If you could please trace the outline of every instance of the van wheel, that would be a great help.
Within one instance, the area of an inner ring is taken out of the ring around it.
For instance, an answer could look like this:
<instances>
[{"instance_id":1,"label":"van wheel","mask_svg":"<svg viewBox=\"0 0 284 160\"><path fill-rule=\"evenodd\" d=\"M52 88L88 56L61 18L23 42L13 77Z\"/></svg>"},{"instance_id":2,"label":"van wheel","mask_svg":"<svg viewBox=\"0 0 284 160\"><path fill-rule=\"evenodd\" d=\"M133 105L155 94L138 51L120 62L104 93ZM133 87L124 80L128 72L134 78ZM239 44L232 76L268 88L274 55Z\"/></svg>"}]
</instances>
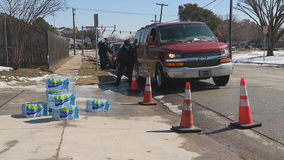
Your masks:
<instances>
[{"instance_id":1,"label":"van wheel","mask_svg":"<svg viewBox=\"0 0 284 160\"><path fill-rule=\"evenodd\" d=\"M213 79L214 83L218 86L224 86L228 83L229 79L230 76L228 74L227 76L213 77Z\"/></svg>"},{"instance_id":2,"label":"van wheel","mask_svg":"<svg viewBox=\"0 0 284 160\"><path fill-rule=\"evenodd\" d=\"M164 73L162 69L162 66L158 64L156 67L155 72L155 83L158 88L158 89L162 89L165 88L166 84L166 79L164 75Z\"/></svg>"}]
</instances>

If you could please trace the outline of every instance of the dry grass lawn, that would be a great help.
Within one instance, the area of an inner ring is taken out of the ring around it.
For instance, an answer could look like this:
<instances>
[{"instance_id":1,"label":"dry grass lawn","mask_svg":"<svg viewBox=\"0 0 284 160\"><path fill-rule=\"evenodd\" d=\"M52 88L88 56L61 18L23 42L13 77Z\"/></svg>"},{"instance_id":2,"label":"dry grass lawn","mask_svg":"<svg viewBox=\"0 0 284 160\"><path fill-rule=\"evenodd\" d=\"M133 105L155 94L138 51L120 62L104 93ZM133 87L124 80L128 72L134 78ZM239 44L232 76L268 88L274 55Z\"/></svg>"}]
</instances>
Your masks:
<instances>
[{"instance_id":1,"label":"dry grass lawn","mask_svg":"<svg viewBox=\"0 0 284 160\"><path fill-rule=\"evenodd\" d=\"M90 56L84 56L82 59L82 63L80 67L81 67L78 74L80 76L85 76L87 77L80 78L76 81L76 85L88 85L114 81L114 76L104 70L98 69L98 72L96 69L96 60ZM38 77L48 74L53 74L53 72L59 68L68 61L74 57L72 56L63 60L56 65L52 67L49 69L45 66L37 68L38 69L30 68L20 68L19 70L15 71L1 71L0 74L0 81L7 81L18 80L17 76L18 77L25 77L29 78Z\"/></svg>"},{"instance_id":2,"label":"dry grass lawn","mask_svg":"<svg viewBox=\"0 0 284 160\"><path fill-rule=\"evenodd\" d=\"M25 77L29 78L40 77L47 74L53 74L53 72L64 64L68 61L74 57L72 56L73 57L69 57L61 61L56 65L55 65L49 69L47 69L47 66L42 66L38 68L20 68L19 70L13 71L1 71L0 74L0 81L7 81L18 80L17 76L18 77ZM14 79L12 78L10 77L14 77Z\"/></svg>"},{"instance_id":3,"label":"dry grass lawn","mask_svg":"<svg viewBox=\"0 0 284 160\"><path fill-rule=\"evenodd\" d=\"M89 77L80 78L76 81L76 85L89 85L101 83L114 81L114 77L110 74L104 70L98 69L98 71L97 72L96 64L96 60L90 56L86 56L82 57L82 63L79 71L78 76L87 76Z\"/></svg>"}]
</instances>

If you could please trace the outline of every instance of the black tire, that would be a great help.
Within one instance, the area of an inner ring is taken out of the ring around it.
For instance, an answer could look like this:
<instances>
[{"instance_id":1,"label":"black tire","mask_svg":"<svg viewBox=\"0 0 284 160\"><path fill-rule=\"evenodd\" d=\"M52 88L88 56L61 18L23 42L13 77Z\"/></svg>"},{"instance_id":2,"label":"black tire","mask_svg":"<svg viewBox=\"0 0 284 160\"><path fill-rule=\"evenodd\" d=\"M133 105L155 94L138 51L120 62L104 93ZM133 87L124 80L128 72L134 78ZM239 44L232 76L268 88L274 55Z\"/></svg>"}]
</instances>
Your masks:
<instances>
[{"instance_id":1,"label":"black tire","mask_svg":"<svg viewBox=\"0 0 284 160\"><path fill-rule=\"evenodd\" d=\"M229 81L229 77L230 77L228 74L227 76L213 77L213 79L214 83L218 86L225 86Z\"/></svg>"},{"instance_id":2,"label":"black tire","mask_svg":"<svg viewBox=\"0 0 284 160\"><path fill-rule=\"evenodd\" d=\"M157 88L161 90L164 89L167 83L167 81L164 74L162 67L159 63L157 66L156 64L155 75L155 84Z\"/></svg>"}]
</instances>

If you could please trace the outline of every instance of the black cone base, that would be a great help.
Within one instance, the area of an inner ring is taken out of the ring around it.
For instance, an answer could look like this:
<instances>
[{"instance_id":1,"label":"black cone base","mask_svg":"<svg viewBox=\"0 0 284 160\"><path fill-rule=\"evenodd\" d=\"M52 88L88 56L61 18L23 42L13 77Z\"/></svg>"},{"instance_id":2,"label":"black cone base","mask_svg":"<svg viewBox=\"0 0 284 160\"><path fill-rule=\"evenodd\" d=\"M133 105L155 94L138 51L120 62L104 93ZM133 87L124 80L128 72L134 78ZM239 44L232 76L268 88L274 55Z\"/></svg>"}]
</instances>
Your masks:
<instances>
[{"instance_id":1,"label":"black cone base","mask_svg":"<svg viewBox=\"0 0 284 160\"><path fill-rule=\"evenodd\" d=\"M157 103L150 103L138 102L138 104L143 105L157 105Z\"/></svg>"},{"instance_id":2,"label":"black cone base","mask_svg":"<svg viewBox=\"0 0 284 160\"><path fill-rule=\"evenodd\" d=\"M253 121L253 123L249 124L241 124L237 122L233 123L229 123L231 124L231 126L241 129L248 129L256 127L259 127L263 124L261 122L257 122Z\"/></svg>"},{"instance_id":3,"label":"black cone base","mask_svg":"<svg viewBox=\"0 0 284 160\"><path fill-rule=\"evenodd\" d=\"M196 133L201 132L201 129L197 127L194 126L193 128L182 128L179 126L172 126L171 130L173 130L178 133Z\"/></svg>"},{"instance_id":4,"label":"black cone base","mask_svg":"<svg viewBox=\"0 0 284 160\"><path fill-rule=\"evenodd\" d=\"M135 89L126 89L130 92L137 92L135 93L140 92L142 91L139 89L133 90Z\"/></svg>"}]
</instances>

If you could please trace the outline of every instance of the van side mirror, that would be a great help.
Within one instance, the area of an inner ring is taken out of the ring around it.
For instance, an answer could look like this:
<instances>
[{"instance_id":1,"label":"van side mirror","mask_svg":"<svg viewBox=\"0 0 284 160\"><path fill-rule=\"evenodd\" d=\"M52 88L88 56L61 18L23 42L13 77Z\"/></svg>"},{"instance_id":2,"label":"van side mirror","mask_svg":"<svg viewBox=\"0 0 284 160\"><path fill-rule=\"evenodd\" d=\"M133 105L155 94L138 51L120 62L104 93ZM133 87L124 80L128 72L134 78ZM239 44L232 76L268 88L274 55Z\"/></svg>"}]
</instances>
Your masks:
<instances>
[{"instance_id":1,"label":"van side mirror","mask_svg":"<svg viewBox=\"0 0 284 160\"><path fill-rule=\"evenodd\" d=\"M215 35L219 41L222 39L222 35L220 31L217 31L215 34Z\"/></svg>"},{"instance_id":2,"label":"van side mirror","mask_svg":"<svg viewBox=\"0 0 284 160\"><path fill-rule=\"evenodd\" d=\"M157 43L152 41L153 37L152 36L148 36L147 39L146 43L149 45L155 45Z\"/></svg>"}]
</instances>

